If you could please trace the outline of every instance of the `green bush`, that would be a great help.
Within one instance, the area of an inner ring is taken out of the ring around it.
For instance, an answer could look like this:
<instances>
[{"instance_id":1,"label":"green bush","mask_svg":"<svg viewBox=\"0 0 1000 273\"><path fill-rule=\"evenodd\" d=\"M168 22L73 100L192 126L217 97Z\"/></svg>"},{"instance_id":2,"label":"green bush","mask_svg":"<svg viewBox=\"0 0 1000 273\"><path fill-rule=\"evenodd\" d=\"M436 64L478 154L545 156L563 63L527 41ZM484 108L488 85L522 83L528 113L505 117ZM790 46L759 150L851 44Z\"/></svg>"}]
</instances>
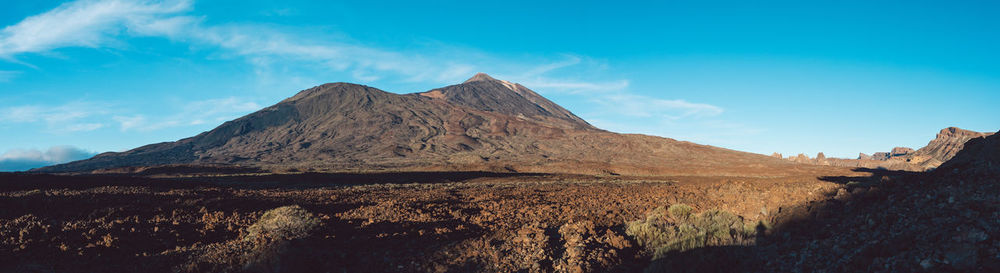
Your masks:
<instances>
[{"instance_id":1,"label":"green bush","mask_svg":"<svg viewBox=\"0 0 1000 273\"><path fill-rule=\"evenodd\" d=\"M244 240L247 241L254 241L263 239L270 240L290 240L308 237L312 231L319 227L321 223L313 214L295 204L290 206L285 206L266 211L257 222L248 228Z\"/></svg>"},{"instance_id":2,"label":"green bush","mask_svg":"<svg viewBox=\"0 0 1000 273\"><path fill-rule=\"evenodd\" d=\"M633 221L626 224L626 233L631 236L649 251L653 253L653 259L658 259L671 252L688 250L708 246L735 245L745 245L753 242L759 227L768 227L763 221L747 225L742 218L726 211L716 210L710 210L697 214L693 214L693 207L681 204L675 204L668 208L660 207L647 214L646 219Z\"/></svg>"}]
</instances>

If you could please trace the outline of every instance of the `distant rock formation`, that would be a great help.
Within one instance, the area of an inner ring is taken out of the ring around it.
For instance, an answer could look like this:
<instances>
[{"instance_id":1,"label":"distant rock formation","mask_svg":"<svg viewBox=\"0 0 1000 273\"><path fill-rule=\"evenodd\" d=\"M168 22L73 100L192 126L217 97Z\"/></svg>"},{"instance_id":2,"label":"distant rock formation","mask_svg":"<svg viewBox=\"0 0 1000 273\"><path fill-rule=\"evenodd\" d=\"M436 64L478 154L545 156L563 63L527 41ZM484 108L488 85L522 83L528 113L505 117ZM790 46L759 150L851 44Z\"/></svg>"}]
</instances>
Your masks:
<instances>
[{"instance_id":1,"label":"distant rock formation","mask_svg":"<svg viewBox=\"0 0 1000 273\"><path fill-rule=\"evenodd\" d=\"M792 162L822 165L829 165L849 167L880 168L894 170L923 171L936 168L956 155L970 139L994 135L990 133L975 132L954 127L950 127L941 130L936 137L925 146L917 150L907 147L895 147L888 152L877 152L871 155L860 153L856 159L825 158L822 153L818 154L816 159L812 159L797 157L789 158Z\"/></svg>"},{"instance_id":2,"label":"distant rock formation","mask_svg":"<svg viewBox=\"0 0 1000 273\"><path fill-rule=\"evenodd\" d=\"M783 157L784 156L780 153L774 152L771 156L776 158L778 159L782 159Z\"/></svg>"},{"instance_id":3,"label":"distant rock formation","mask_svg":"<svg viewBox=\"0 0 1000 273\"><path fill-rule=\"evenodd\" d=\"M895 147L891 150L890 155L890 157L899 157L908 155L913 153L915 150L911 148L907 147Z\"/></svg>"}]
</instances>

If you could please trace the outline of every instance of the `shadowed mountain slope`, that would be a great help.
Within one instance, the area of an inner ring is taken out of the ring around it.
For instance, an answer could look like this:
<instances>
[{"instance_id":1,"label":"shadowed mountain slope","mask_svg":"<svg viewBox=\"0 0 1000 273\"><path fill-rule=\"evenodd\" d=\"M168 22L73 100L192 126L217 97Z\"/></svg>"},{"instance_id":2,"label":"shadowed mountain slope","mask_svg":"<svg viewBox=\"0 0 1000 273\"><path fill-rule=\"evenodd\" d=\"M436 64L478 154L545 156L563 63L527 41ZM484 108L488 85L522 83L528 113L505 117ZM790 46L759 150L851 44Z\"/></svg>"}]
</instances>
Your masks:
<instances>
[{"instance_id":1,"label":"shadowed mountain slope","mask_svg":"<svg viewBox=\"0 0 1000 273\"><path fill-rule=\"evenodd\" d=\"M926 168L934 168L951 159L963 150L964 146L969 140L980 137L990 136L992 133L975 132L954 127L950 127L941 130L933 140L929 142L926 146L919 149L910 156L910 161L921 165Z\"/></svg>"},{"instance_id":2,"label":"shadowed mountain slope","mask_svg":"<svg viewBox=\"0 0 1000 273\"><path fill-rule=\"evenodd\" d=\"M994 179L1000 172L1000 132L995 133L969 139L957 153L948 161L941 165L938 172L943 173L951 172L955 173L962 172L968 172L978 174L993 175Z\"/></svg>"},{"instance_id":3,"label":"shadowed mountain slope","mask_svg":"<svg viewBox=\"0 0 1000 273\"><path fill-rule=\"evenodd\" d=\"M275 170L291 169L325 171L376 171L383 170L552 172L598 174L665 174L770 175L789 172L783 168L794 164L764 156L651 136L612 133L595 128L563 108L520 85L494 79L484 74L479 74L464 83L421 93L399 95L367 86L345 83L326 84L305 90L274 105L225 123L210 131L174 142L152 144L121 153L104 153L90 159L37 169L43 172L88 172L102 169L170 164L197 164L216 163L252 166ZM812 167L798 166L791 169Z\"/></svg>"}]
</instances>

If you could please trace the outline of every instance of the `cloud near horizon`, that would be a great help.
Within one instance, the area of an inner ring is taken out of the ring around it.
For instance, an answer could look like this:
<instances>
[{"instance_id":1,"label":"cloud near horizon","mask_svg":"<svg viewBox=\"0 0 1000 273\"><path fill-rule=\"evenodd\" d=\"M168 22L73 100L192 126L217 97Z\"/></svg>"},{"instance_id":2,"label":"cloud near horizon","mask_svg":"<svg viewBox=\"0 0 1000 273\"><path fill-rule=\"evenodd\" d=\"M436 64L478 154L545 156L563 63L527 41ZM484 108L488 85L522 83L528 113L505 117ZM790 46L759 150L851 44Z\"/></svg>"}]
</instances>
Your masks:
<instances>
[{"instance_id":1,"label":"cloud near horizon","mask_svg":"<svg viewBox=\"0 0 1000 273\"><path fill-rule=\"evenodd\" d=\"M0 171L23 171L35 168L78 160L86 159L96 155L96 153L84 150L76 147L65 145L51 147L45 150L31 149L15 149L9 150L0 155Z\"/></svg>"},{"instance_id":2,"label":"cloud near horizon","mask_svg":"<svg viewBox=\"0 0 1000 273\"><path fill-rule=\"evenodd\" d=\"M198 125L208 123L219 123L262 108L258 103L234 97L221 98L184 102L178 105L174 114L155 117L150 117L136 112L136 110L123 107L111 107L112 103L99 103L83 101L76 101L59 105L45 105L39 104L15 106L0 108L0 124L25 123L45 123L49 132L63 134L67 133L93 131L117 124L121 131L151 131L182 126ZM108 110L112 108L116 108L116 111Z\"/></svg>"},{"instance_id":3,"label":"cloud near horizon","mask_svg":"<svg viewBox=\"0 0 1000 273\"><path fill-rule=\"evenodd\" d=\"M45 105L37 104L5 107L0 109L0 124L9 123L44 123L48 131L59 133L89 131L96 130L105 126L105 124L96 120L102 115L109 113L107 104L82 101L73 101L59 105Z\"/></svg>"}]
</instances>

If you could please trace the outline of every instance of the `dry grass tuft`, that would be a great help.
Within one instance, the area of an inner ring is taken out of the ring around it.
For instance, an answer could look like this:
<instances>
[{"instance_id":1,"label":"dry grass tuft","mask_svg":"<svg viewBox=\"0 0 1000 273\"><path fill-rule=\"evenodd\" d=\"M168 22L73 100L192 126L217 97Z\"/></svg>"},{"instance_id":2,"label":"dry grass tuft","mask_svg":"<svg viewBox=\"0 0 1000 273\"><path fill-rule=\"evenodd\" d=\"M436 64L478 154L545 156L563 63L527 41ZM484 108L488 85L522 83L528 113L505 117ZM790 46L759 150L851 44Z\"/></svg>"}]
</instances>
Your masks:
<instances>
[{"instance_id":1,"label":"dry grass tuft","mask_svg":"<svg viewBox=\"0 0 1000 273\"><path fill-rule=\"evenodd\" d=\"M646 219L633 221L626 224L626 233L635 238L637 242L653 253L653 259L659 259L672 252L689 250L707 246L738 245L745 245L753 243L759 227L765 227L766 223L761 222L749 224L745 224L743 218L726 211L716 210L710 210L694 215L692 207L681 204L675 204L668 208L660 207L647 214Z\"/></svg>"},{"instance_id":2,"label":"dry grass tuft","mask_svg":"<svg viewBox=\"0 0 1000 273\"><path fill-rule=\"evenodd\" d=\"M244 238L245 241L267 240L290 240L308 237L321 223L319 219L309 212L297 205L285 206L266 211L257 222L248 228Z\"/></svg>"}]
</instances>

